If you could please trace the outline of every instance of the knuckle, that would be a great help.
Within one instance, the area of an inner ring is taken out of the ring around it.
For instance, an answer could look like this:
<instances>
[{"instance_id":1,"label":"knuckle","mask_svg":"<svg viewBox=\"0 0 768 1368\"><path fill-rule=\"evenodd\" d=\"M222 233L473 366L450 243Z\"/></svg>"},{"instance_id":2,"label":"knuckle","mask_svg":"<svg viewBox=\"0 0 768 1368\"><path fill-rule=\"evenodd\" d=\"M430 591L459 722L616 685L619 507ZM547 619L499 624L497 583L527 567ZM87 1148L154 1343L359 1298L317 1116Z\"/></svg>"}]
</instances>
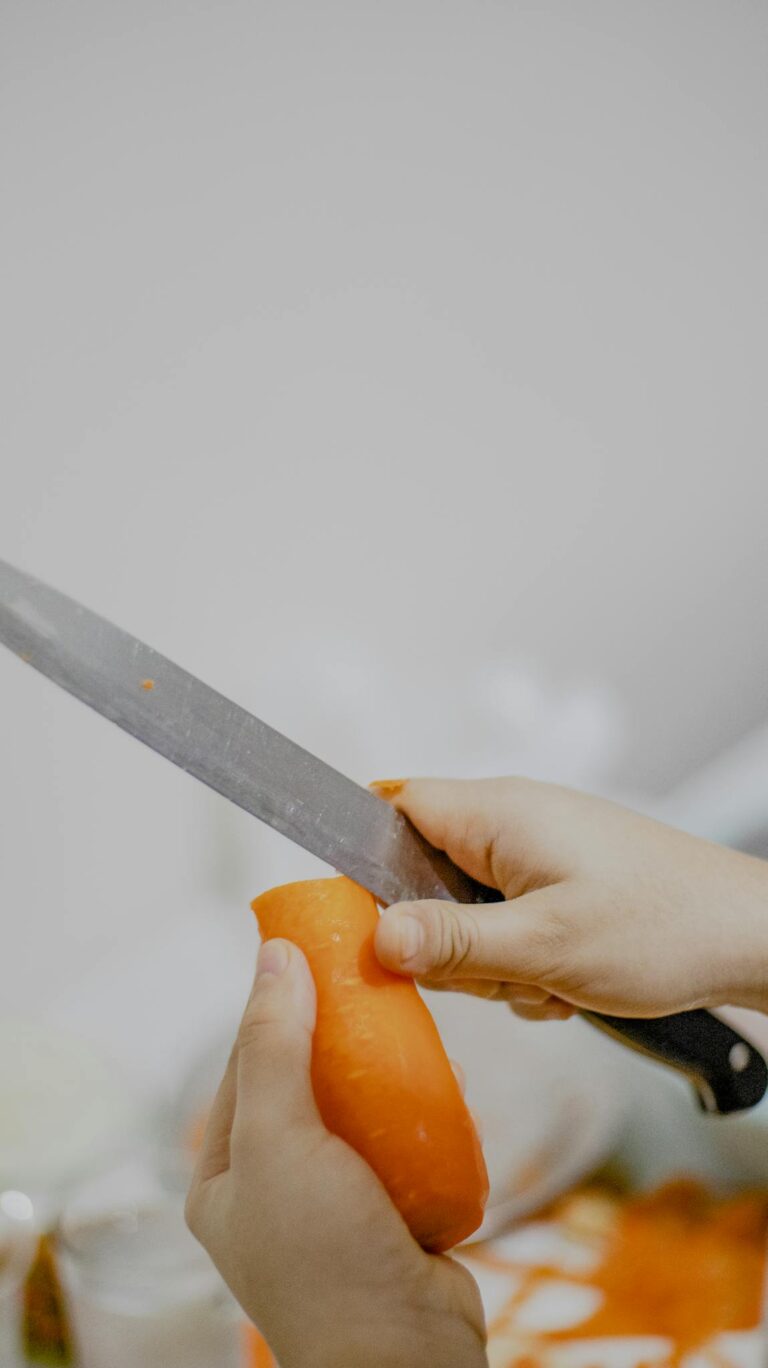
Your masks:
<instances>
[{"instance_id":1,"label":"knuckle","mask_svg":"<svg viewBox=\"0 0 768 1368\"><path fill-rule=\"evenodd\" d=\"M434 969L446 974L455 974L471 964L477 952L479 937L479 929L472 915L461 909L439 904L432 904L427 915L427 936L431 952L430 959Z\"/></svg>"},{"instance_id":2,"label":"knuckle","mask_svg":"<svg viewBox=\"0 0 768 1368\"><path fill-rule=\"evenodd\" d=\"M237 1048L241 1050L255 1045L267 1034L272 1035L279 1034L282 1021L282 1014L279 1003L271 993L255 992L251 998L242 1019L238 1033Z\"/></svg>"},{"instance_id":3,"label":"knuckle","mask_svg":"<svg viewBox=\"0 0 768 1368\"><path fill-rule=\"evenodd\" d=\"M555 908L538 911L529 936L525 957L527 966L538 975L556 978L573 960L576 939L572 922Z\"/></svg>"}]
</instances>

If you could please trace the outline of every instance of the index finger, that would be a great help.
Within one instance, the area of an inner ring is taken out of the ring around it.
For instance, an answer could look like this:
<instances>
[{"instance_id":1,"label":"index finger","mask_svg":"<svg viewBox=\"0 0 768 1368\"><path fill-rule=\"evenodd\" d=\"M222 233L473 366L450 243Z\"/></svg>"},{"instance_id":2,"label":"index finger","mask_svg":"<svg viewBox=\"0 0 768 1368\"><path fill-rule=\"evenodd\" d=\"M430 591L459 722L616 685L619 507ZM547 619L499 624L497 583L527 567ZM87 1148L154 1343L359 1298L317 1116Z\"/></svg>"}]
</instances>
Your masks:
<instances>
[{"instance_id":1,"label":"index finger","mask_svg":"<svg viewBox=\"0 0 768 1368\"><path fill-rule=\"evenodd\" d=\"M499 867L499 843L501 834L518 820L519 799L515 801L514 792L517 781L508 779L488 780L459 780L421 778L375 783L370 787L403 813L432 845L448 854L449 858L471 876L487 886L502 888L505 871Z\"/></svg>"}]
</instances>

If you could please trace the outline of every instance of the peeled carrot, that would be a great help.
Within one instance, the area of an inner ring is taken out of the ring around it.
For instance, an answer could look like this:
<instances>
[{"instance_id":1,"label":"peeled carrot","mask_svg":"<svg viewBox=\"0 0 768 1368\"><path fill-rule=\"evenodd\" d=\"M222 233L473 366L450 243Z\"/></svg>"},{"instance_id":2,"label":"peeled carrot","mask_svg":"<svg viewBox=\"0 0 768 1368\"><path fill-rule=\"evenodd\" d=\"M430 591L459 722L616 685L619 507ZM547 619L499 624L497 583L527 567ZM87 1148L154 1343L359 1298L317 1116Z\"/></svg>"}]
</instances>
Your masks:
<instances>
[{"instance_id":1,"label":"peeled carrot","mask_svg":"<svg viewBox=\"0 0 768 1368\"><path fill-rule=\"evenodd\" d=\"M317 989L317 1025L313 1043L312 1082L320 1113L327 1127L351 1145L375 1171L418 1242L429 1251L444 1252L472 1234L480 1225L488 1192L488 1178L477 1133L432 1018L411 980L396 976L381 966L372 947L379 913L372 895L342 876L288 884L264 893L252 903L263 939L282 937L298 945L308 960Z\"/></svg>"}]
</instances>

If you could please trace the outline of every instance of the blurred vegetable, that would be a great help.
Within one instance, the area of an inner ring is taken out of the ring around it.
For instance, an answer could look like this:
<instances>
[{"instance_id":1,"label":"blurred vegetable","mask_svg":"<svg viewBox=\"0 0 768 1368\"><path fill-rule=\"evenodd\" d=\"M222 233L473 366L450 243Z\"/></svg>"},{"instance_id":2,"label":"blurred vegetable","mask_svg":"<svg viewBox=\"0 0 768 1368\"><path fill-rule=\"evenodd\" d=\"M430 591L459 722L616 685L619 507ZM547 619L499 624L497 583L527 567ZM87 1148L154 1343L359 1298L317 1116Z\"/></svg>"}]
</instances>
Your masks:
<instances>
[{"instance_id":1,"label":"blurred vegetable","mask_svg":"<svg viewBox=\"0 0 768 1368\"><path fill-rule=\"evenodd\" d=\"M26 1358L33 1363L43 1365L71 1365L74 1361L73 1343L67 1315L64 1295L56 1268L53 1243L50 1236L43 1235L39 1240L35 1256L26 1280L24 1292L24 1313L23 1336Z\"/></svg>"}]
</instances>

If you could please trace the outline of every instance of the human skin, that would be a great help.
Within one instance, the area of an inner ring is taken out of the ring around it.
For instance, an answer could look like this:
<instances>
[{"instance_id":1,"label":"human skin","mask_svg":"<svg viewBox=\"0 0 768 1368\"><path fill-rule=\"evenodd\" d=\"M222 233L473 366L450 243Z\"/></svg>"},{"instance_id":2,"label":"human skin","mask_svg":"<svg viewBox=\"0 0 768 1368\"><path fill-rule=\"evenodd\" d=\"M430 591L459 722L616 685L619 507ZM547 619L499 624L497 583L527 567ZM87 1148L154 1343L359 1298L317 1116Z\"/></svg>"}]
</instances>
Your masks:
<instances>
[{"instance_id":1,"label":"human skin","mask_svg":"<svg viewBox=\"0 0 768 1368\"><path fill-rule=\"evenodd\" d=\"M373 1171L349 1146L325 1129L315 1103L310 1080L311 1039L315 1021L315 989L302 952L286 941L272 940L262 945L256 978L227 1070L215 1101L187 1203L187 1219L193 1233L206 1248L236 1298L267 1339L282 1368L418 1368L436 1362L447 1368L486 1368L484 1315L475 1283L466 1269L448 1257L429 1255L418 1246Z\"/></svg>"},{"instance_id":2,"label":"human skin","mask_svg":"<svg viewBox=\"0 0 768 1368\"><path fill-rule=\"evenodd\" d=\"M506 902L469 907L437 902L403 903L382 913L375 944L381 963L432 988L458 990L504 1001L528 1018L564 1018L580 1007L627 1016L652 1016L695 1007L744 1006L768 1012L768 864L682 833L610 803L554 786L511 779L475 782L420 780L388 782L378 787L428 839L474 877L503 891ZM188 1221L247 1313L261 1327L284 1368L476 1368L487 1366L483 1314L476 1287L465 1269L449 1258L429 1256L417 1246L372 1171L356 1153L324 1128L312 1096L309 1068L315 1013L314 985L303 955L285 941L264 944L256 980L213 1112L188 1201Z\"/></svg>"},{"instance_id":3,"label":"human skin","mask_svg":"<svg viewBox=\"0 0 768 1368\"><path fill-rule=\"evenodd\" d=\"M425 779L374 784L437 847L475 878L502 891L506 902L470 907L431 901L397 905L385 911L377 928L376 951L383 964L432 988L454 989L508 1001L516 1012L530 1018L563 1017L580 1008L626 1016L651 1017L698 1007L742 1006L768 1012L768 863L687 834L612 803L563 788L527 780L450 781Z\"/></svg>"}]
</instances>

